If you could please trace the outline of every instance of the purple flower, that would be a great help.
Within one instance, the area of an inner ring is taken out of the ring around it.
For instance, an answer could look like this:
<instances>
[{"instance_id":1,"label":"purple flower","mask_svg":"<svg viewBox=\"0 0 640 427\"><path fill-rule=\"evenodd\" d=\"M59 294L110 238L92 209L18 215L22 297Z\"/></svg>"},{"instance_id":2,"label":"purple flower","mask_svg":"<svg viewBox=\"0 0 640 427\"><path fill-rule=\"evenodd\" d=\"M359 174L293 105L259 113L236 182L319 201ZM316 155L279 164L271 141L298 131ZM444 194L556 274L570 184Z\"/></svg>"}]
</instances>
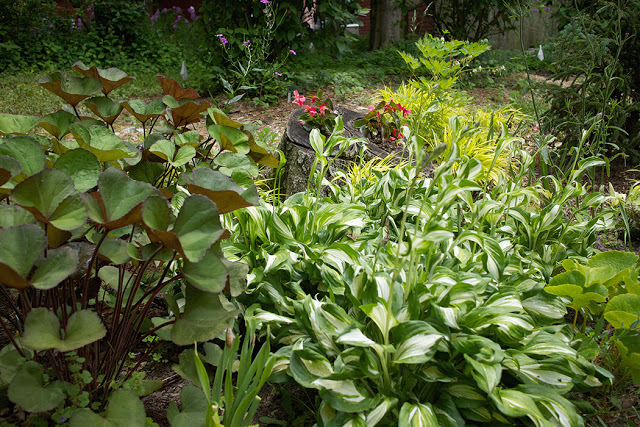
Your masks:
<instances>
[{"instance_id":1,"label":"purple flower","mask_svg":"<svg viewBox=\"0 0 640 427\"><path fill-rule=\"evenodd\" d=\"M275 75L280 77L283 75L281 73L277 72L275 72Z\"/></svg>"},{"instance_id":2,"label":"purple flower","mask_svg":"<svg viewBox=\"0 0 640 427\"><path fill-rule=\"evenodd\" d=\"M93 17L94 13L93 9L90 7L88 8L86 13L88 18L91 19Z\"/></svg>"},{"instance_id":3,"label":"purple flower","mask_svg":"<svg viewBox=\"0 0 640 427\"><path fill-rule=\"evenodd\" d=\"M172 10L173 9L177 11L181 11L181 8L177 6L172 6Z\"/></svg>"},{"instance_id":4,"label":"purple flower","mask_svg":"<svg viewBox=\"0 0 640 427\"><path fill-rule=\"evenodd\" d=\"M224 37L220 37L219 39L222 44L224 45L228 43L228 40Z\"/></svg>"},{"instance_id":5,"label":"purple flower","mask_svg":"<svg viewBox=\"0 0 640 427\"><path fill-rule=\"evenodd\" d=\"M250 44L250 40L245 40L242 44L242 46L246 46Z\"/></svg>"},{"instance_id":6,"label":"purple flower","mask_svg":"<svg viewBox=\"0 0 640 427\"><path fill-rule=\"evenodd\" d=\"M223 34L216 34L215 36L220 38L221 36L222 38Z\"/></svg>"},{"instance_id":7,"label":"purple flower","mask_svg":"<svg viewBox=\"0 0 640 427\"><path fill-rule=\"evenodd\" d=\"M259 0L262 2L260 3L267 4L272 3L269 1L271 0Z\"/></svg>"},{"instance_id":8,"label":"purple flower","mask_svg":"<svg viewBox=\"0 0 640 427\"><path fill-rule=\"evenodd\" d=\"M68 419L64 416L60 416L59 422L62 423L66 422L67 420Z\"/></svg>"},{"instance_id":9,"label":"purple flower","mask_svg":"<svg viewBox=\"0 0 640 427\"><path fill-rule=\"evenodd\" d=\"M150 17L152 23L156 23L155 22L159 17L159 11L156 11L151 17L151 19Z\"/></svg>"},{"instance_id":10,"label":"purple flower","mask_svg":"<svg viewBox=\"0 0 640 427\"><path fill-rule=\"evenodd\" d=\"M82 22L80 18L77 18L76 23L76 27L79 31L82 27Z\"/></svg>"},{"instance_id":11,"label":"purple flower","mask_svg":"<svg viewBox=\"0 0 640 427\"><path fill-rule=\"evenodd\" d=\"M191 5L188 9L189 14L192 21L196 19L195 8L192 6Z\"/></svg>"},{"instance_id":12,"label":"purple flower","mask_svg":"<svg viewBox=\"0 0 640 427\"><path fill-rule=\"evenodd\" d=\"M297 55L295 51L293 50L289 50L289 53L293 54L294 56Z\"/></svg>"},{"instance_id":13,"label":"purple flower","mask_svg":"<svg viewBox=\"0 0 640 427\"><path fill-rule=\"evenodd\" d=\"M168 9L167 8L163 8L161 11L161 13L166 13Z\"/></svg>"}]
</instances>

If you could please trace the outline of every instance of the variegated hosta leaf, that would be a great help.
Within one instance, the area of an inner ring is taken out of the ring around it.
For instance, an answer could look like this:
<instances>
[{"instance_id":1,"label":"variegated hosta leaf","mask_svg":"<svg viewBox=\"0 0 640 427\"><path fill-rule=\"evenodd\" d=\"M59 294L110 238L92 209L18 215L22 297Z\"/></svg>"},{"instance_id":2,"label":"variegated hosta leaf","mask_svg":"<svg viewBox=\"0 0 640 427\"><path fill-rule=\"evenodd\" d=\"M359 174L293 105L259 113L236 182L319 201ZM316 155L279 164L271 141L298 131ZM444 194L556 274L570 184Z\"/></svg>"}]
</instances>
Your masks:
<instances>
[{"instance_id":1,"label":"variegated hosta leaf","mask_svg":"<svg viewBox=\"0 0 640 427\"><path fill-rule=\"evenodd\" d=\"M406 401L401 408L398 420L398 425L416 427L436 427L440 425L438 419L432 406L428 403L420 404L422 403L412 404Z\"/></svg>"},{"instance_id":2,"label":"variegated hosta leaf","mask_svg":"<svg viewBox=\"0 0 640 427\"><path fill-rule=\"evenodd\" d=\"M444 335L427 323L420 321L409 321L400 324L392 329L391 333L396 347L396 351L393 355L394 363L402 363L415 364L427 362L435 355L441 340L446 339Z\"/></svg>"}]
</instances>

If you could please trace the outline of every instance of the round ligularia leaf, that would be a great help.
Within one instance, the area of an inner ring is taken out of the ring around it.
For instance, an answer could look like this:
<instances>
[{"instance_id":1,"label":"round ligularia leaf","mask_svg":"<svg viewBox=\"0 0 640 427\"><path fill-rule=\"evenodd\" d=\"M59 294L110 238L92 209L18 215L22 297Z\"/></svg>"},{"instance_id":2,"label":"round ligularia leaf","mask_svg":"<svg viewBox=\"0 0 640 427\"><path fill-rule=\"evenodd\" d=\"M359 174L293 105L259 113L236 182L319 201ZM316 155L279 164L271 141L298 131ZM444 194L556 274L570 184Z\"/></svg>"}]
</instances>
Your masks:
<instances>
[{"instance_id":1,"label":"round ligularia leaf","mask_svg":"<svg viewBox=\"0 0 640 427\"><path fill-rule=\"evenodd\" d=\"M99 80L102 86L102 92L106 95L115 89L135 79L135 77L129 76L123 71L114 67L105 69L101 69L94 66L88 68L82 61L78 61L72 65L73 69L84 76Z\"/></svg>"},{"instance_id":2,"label":"round ligularia leaf","mask_svg":"<svg viewBox=\"0 0 640 427\"><path fill-rule=\"evenodd\" d=\"M62 403L66 396L64 392L62 383L58 382L54 382L45 386L44 371L43 366L36 362L28 360L16 374L8 389L8 397L14 403L20 406L21 409L28 412L40 412L52 410Z\"/></svg>"},{"instance_id":3,"label":"round ligularia leaf","mask_svg":"<svg viewBox=\"0 0 640 427\"><path fill-rule=\"evenodd\" d=\"M74 107L82 101L98 92L102 89L102 85L99 80L87 77L75 77L62 73L54 73L39 80L39 83L45 88L61 98L70 105Z\"/></svg>"},{"instance_id":4,"label":"round ligularia leaf","mask_svg":"<svg viewBox=\"0 0 640 427\"><path fill-rule=\"evenodd\" d=\"M23 344L27 347L37 351L56 349L62 352L72 351L101 339L106 335L106 329L97 313L90 310L83 310L73 313L69 318L63 335L61 330L60 323L57 315L45 308L34 308L27 316L24 327Z\"/></svg>"},{"instance_id":5,"label":"round ligularia leaf","mask_svg":"<svg viewBox=\"0 0 640 427\"><path fill-rule=\"evenodd\" d=\"M4 136L10 134L25 135L39 123L40 118L36 116L14 115L12 114L0 113L0 136Z\"/></svg>"},{"instance_id":6,"label":"round ligularia leaf","mask_svg":"<svg viewBox=\"0 0 640 427\"><path fill-rule=\"evenodd\" d=\"M62 171L69 175L74 182L75 188L78 192L84 192L96 186L101 170L101 165L95 154L85 149L79 148L64 153L55 161L54 168Z\"/></svg>"}]
</instances>

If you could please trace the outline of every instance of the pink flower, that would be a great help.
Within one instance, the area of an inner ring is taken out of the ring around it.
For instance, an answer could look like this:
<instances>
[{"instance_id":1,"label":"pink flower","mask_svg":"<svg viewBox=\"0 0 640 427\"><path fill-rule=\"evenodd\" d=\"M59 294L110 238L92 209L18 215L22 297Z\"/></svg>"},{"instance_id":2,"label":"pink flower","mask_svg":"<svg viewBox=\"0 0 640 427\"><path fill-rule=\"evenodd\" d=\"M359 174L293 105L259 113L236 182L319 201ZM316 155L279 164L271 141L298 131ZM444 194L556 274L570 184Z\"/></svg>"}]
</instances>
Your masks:
<instances>
[{"instance_id":1,"label":"pink flower","mask_svg":"<svg viewBox=\"0 0 640 427\"><path fill-rule=\"evenodd\" d=\"M294 90L294 94L295 98L293 102L300 106L302 106L304 103L306 99L305 97L299 94L297 90Z\"/></svg>"},{"instance_id":2,"label":"pink flower","mask_svg":"<svg viewBox=\"0 0 640 427\"><path fill-rule=\"evenodd\" d=\"M275 75L281 77L282 75L282 74L276 71L277 72L274 72Z\"/></svg>"},{"instance_id":3,"label":"pink flower","mask_svg":"<svg viewBox=\"0 0 640 427\"><path fill-rule=\"evenodd\" d=\"M318 102L317 101L317 97L316 96L312 96L311 102L314 103Z\"/></svg>"},{"instance_id":4,"label":"pink flower","mask_svg":"<svg viewBox=\"0 0 640 427\"><path fill-rule=\"evenodd\" d=\"M326 110L327 110L327 106L326 108L325 104L321 104L318 108L318 109L320 113L320 115L324 115Z\"/></svg>"},{"instance_id":5,"label":"pink flower","mask_svg":"<svg viewBox=\"0 0 640 427\"><path fill-rule=\"evenodd\" d=\"M316 107L312 107L305 105L304 108L306 109L306 113L309 114L310 117L314 117L317 113L317 111Z\"/></svg>"},{"instance_id":6,"label":"pink flower","mask_svg":"<svg viewBox=\"0 0 640 427\"><path fill-rule=\"evenodd\" d=\"M295 51L293 50L289 50L289 53L293 54L294 56L297 55Z\"/></svg>"},{"instance_id":7,"label":"pink flower","mask_svg":"<svg viewBox=\"0 0 640 427\"><path fill-rule=\"evenodd\" d=\"M224 45L228 43L228 40L224 37L220 37L219 39L222 44Z\"/></svg>"},{"instance_id":8,"label":"pink flower","mask_svg":"<svg viewBox=\"0 0 640 427\"><path fill-rule=\"evenodd\" d=\"M304 126L306 122L302 120L300 120L299 123L303 126Z\"/></svg>"},{"instance_id":9,"label":"pink flower","mask_svg":"<svg viewBox=\"0 0 640 427\"><path fill-rule=\"evenodd\" d=\"M250 40L245 40L242 44L242 46L246 46L250 44Z\"/></svg>"},{"instance_id":10,"label":"pink flower","mask_svg":"<svg viewBox=\"0 0 640 427\"><path fill-rule=\"evenodd\" d=\"M373 105L369 105L371 106L368 106L368 111L370 111L370 112L375 110L375 107Z\"/></svg>"},{"instance_id":11,"label":"pink flower","mask_svg":"<svg viewBox=\"0 0 640 427\"><path fill-rule=\"evenodd\" d=\"M270 0L260 0L261 2L261 3L265 4L269 4L270 2Z\"/></svg>"},{"instance_id":12,"label":"pink flower","mask_svg":"<svg viewBox=\"0 0 640 427\"><path fill-rule=\"evenodd\" d=\"M214 36L218 37L222 37L224 35L222 34L217 34Z\"/></svg>"}]
</instances>

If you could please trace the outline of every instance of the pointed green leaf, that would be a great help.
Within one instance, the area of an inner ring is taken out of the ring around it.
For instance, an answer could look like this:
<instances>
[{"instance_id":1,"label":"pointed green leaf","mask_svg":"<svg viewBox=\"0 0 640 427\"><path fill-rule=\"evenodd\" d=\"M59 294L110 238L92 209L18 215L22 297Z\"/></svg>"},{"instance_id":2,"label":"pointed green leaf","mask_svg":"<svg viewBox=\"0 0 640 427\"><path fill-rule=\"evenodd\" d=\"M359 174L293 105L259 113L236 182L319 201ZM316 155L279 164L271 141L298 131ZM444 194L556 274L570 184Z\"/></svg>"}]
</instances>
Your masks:
<instances>
[{"instance_id":1,"label":"pointed green leaf","mask_svg":"<svg viewBox=\"0 0 640 427\"><path fill-rule=\"evenodd\" d=\"M63 352L74 350L103 338L107 331L97 313L89 310L83 310L75 312L69 317L63 339L60 328L60 322L57 315L45 308L34 308L27 316L25 322L23 340L24 345L37 351L56 349Z\"/></svg>"},{"instance_id":2,"label":"pointed green leaf","mask_svg":"<svg viewBox=\"0 0 640 427\"><path fill-rule=\"evenodd\" d=\"M89 426L104 427L144 427L146 424L146 416L143 403L132 390L122 389L114 391L110 396L106 412L106 419L86 408L82 408L75 411L71 418L70 427L85 427Z\"/></svg>"},{"instance_id":3,"label":"pointed green leaf","mask_svg":"<svg viewBox=\"0 0 640 427\"><path fill-rule=\"evenodd\" d=\"M175 149L175 144L171 141L164 139L162 139L153 144L148 150L164 160L169 161L173 160L175 153L176 147Z\"/></svg>"},{"instance_id":4,"label":"pointed green leaf","mask_svg":"<svg viewBox=\"0 0 640 427\"><path fill-rule=\"evenodd\" d=\"M438 419L430 403L418 404L412 404L408 402L405 402L400 411L398 418L398 425L414 427L435 427L439 426Z\"/></svg>"},{"instance_id":5,"label":"pointed green leaf","mask_svg":"<svg viewBox=\"0 0 640 427\"><path fill-rule=\"evenodd\" d=\"M42 412L52 410L59 406L63 402L66 397L61 383L57 382L52 383L45 386L44 371L43 366L36 362L28 360L16 374L8 389L8 396L11 401L19 406L23 410L29 412Z\"/></svg>"},{"instance_id":6,"label":"pointed green leaf","mask_svg":"<svg viewBox=\"0 0 640 427\"><path fill-rule=\"evenodd\" d=\"M196 155L196 151L194 147L188 145L179 148L177 152L174 156L173 160L168 162L174 167L179 167L187 163L193 159Z\"/></svg>"},{"instance_id":7,"label":"pointed green leaf","mask_svg":"<svg viewBox=\"0 0 640 427\"><path fill-rule=\"evenodd\" d=\"M8 134L25 135L38 124L40 120L39 117L34 116L14 115L12 114L0 113L0 136L4 136Z\"/></svg>"}]
</instances>

